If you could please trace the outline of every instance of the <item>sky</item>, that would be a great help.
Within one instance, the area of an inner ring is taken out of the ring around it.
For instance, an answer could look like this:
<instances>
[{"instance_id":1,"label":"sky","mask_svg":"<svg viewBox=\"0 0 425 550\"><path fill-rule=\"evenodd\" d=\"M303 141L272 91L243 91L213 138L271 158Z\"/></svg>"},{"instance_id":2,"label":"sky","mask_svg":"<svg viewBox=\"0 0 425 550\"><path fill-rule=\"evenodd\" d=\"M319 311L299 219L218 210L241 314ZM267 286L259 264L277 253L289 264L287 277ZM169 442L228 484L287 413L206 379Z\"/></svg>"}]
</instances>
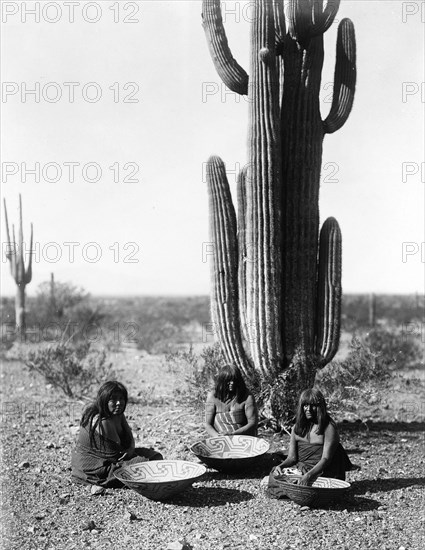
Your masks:
<instances>
[{"instance_id":1,"label":"sky","mask_svg":"<svg viewBox=\"0 0 425 550\"><path fill-rule=\"evenodd\" d=\"M25 245L29 249L30 222L34 225L34 250L33 279L26 291L31 296L53 271L56 280L81 286L94 295L200 295L209 293L210 248L205 162L211 154L219 154L225 162L231 187L235 192L236 171L247 162L248 101L226 90L214 70L201 24L201 1L119 1L2 2L1 81L1 197L6 199L10 224L18 222L18 196L22 195ZM424 293L425 240L424 235L424 42L425 4L418 1L342 0L337 18L350 17L356 28L358 79L353 111L343 129L325 137L320 198L321 221L332 215L339 220L343 238L343 290L347 293ZM224 22L233 56L248 70L250 2L223 2ZM335 22L325 35L325 64L322 76L321 110L324 119L330 107L337 26ZM1 294L12 295L16 288L5 259L6 238L2 210L1 231Z\"/></svg>"}]
</instances>

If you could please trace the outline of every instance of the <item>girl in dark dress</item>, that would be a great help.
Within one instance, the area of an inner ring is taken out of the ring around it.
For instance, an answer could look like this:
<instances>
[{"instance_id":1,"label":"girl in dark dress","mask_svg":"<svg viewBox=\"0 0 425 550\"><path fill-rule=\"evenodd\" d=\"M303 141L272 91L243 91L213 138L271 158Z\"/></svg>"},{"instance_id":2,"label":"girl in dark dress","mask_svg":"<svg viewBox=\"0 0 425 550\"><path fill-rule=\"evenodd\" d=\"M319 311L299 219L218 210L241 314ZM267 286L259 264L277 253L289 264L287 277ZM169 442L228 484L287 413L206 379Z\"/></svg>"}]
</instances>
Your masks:
<instances>
[{"instance_id":1,"label":"girl in dark dress","mask_svg":"<svg viewBox=\"0 0 425 550\"><path fill-rule=\"evenodd\" d=\"M99 390L95 401L84 410L80 425L80 429L76 446L72 454L71 462L73 479L80 483L96 485L103 487L119 487L123 485L114 477L113 472L125 463L131 463L162 459L162 455L152 449L142 448L136 448L132 432L128 424L124 413L128 399L127 391L123 384L115 381L109 381L102 385Z\"/></svg>"},{"instance_id":2,"label":"girl in dark dress","mask_svg":"<svg viewBox=\"0 0 425 550\"><path fill-rule=\"evenodd\" d=\"M288 454L285 460L276 467L270 475L268 487L273 488L273 477L285 474L285 468L295 466L301 474L298 484L303 485L310 485L320 476L345 480L345 472L356 468L351 462L340 442L336 424L328 414L325 400L323 394L318 390L314 388L302 392L299 399L296 417L296 422L292 429Z\"/></svg>"}]
</instances>

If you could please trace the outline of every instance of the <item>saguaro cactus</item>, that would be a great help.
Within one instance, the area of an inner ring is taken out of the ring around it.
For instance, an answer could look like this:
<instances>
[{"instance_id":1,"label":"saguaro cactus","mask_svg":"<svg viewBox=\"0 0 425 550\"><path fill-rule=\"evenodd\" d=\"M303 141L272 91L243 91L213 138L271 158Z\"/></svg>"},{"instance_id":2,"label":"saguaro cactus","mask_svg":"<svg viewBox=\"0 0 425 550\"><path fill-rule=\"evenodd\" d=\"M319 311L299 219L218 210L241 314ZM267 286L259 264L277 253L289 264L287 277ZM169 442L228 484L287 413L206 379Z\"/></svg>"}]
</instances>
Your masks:
<instances>
[{"instance_id":1,"label":"saguaro cactus","mask_svg":"<svg viewBox=\"0 0 425 550\"><path fill-rule=\"evenodd\" d=\"M21 195L19 195L19 225L18 242L15 238L15 228L12 224L12 241L10 236L7 212L6 201L4 200L5 219L7 239L7 247L6 256L9 261L12 276L17 286L17 290L15 298L15 321L17 328L20 333L24 333L25 329L25 286L30 283L32 278L32 256L33 234L33 227L31 223L31 234L30 238L28 266L25 269L24 254L23 221L22 220L22 204Z\"/></svg>"},{"instance_id":2,"label":"saguaro cactus","mask_svg":"<svg viewBox=\"0 0 425 550\"><path fill-rule=\"evenodd\" d=\"M219 339L227 360L234 362L249 376L256 370L274 379L271 403L274 414L282 419L289 415L299 391L313 384L316 371L333 359L339 344L341 293L341 233L335 218L325 220L319 235L319 190L323 139L325 134L334 132L343 126L352 108L356 78L354 26L349 19L342 19L338 28L333 100L328 116L322 121L319 105L319 96L324 53L323 34L331 25L339 8L339 0L263 0L255 0L251 26L250 77L238 64L231 53L224 30L219 0L203 0L203 24L214 64L224 83L236 93L248 95L250 112L249 121L248 161L238 180L238 217L233 206L223 161L214 155L207 163L207 180L209 193L211 240L216 244L212 265L212 312Z\"/></svg>"}]
</instances>

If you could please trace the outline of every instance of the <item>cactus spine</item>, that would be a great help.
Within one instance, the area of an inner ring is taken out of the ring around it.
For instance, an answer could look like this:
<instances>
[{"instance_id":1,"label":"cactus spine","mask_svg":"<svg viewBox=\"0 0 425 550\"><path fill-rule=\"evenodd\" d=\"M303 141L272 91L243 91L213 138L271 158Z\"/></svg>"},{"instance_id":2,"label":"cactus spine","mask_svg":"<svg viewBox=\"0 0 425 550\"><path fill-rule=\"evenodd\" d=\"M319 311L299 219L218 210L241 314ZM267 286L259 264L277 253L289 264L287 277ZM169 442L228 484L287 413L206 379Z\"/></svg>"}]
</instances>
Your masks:
<instances>
[{"instance_id":1,"label":"cactus spine","mask_svg":"<svg viewBox=\"0 0 425 550\"><path fill-rule=\"evenodd\" d=\"M7 249L6 256L10 264L11 273L17 286L17 290L15 298L15 323L20 334L25 333L25 286L30 283L32 278L33 231L33 227L31 223L30 245L28 265L25 269L24 254L23 221L22 216L22 204L21 195L19 195L19 224L18 241L16 241L14 224L12 227L12 241L10 236L6 203L4 199L4 206L7 242Z\"/></svg>"},{"instance_id":2,"label":"cactus spine","mask_svg":"<svg viewBox=\"0 0 425 550\"><path fill-rule=\"evenodd\" d=\"M208 159L207 180L210 200L211 238L216 245L212 266L212 314L226 359L239 365L248 377L255 370L273 377L275 381L271 399L272 411L282 419L289 415L299 391L313 384L316 371L330 361L337 351L339 342L341 295L341 232L334 217L326 220L319 234L319 190L323 138L326 133L333 133L343 126L352 108L356 78L354 26L349 19L342 19L338 28L333 100L328 116L322 121L319 105L319 96L324 53L323 34L331 25L339 8L339 0L289 0L284 15L284 0L255 0L251 27L250 76L240 67L231 54L222 22L220 0L203 0L203 25L216 69L225 84L235 92L248 95L250 111L247 167L240 174L238 184L238 220L235 215L223 161L215 156Z\"/></svg>"}]
</instances>

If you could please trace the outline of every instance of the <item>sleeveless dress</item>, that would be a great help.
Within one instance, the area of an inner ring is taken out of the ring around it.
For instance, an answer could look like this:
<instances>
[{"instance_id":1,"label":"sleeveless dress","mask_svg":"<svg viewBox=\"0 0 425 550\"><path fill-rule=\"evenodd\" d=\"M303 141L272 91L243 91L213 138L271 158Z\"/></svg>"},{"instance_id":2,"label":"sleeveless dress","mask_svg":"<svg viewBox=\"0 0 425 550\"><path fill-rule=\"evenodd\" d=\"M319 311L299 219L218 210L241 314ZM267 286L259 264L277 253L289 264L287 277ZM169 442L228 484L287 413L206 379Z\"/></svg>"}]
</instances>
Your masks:
<instances>
[{"instance_id":1,"label":"sleeveless dress","mask_svg":"<svg viewBox=\"0 0 425 550\"><path fill-rule=\"evenodd\" d=\"M162 459L162 455L158 452L152 449L144 448L136 448L135 452L137 456L131 459L123 460L119 460L126 451L130 443L129 441L124 441L120 444L103 436L96 431L94 435L95 437L95 447L91 444L88 430L84 427L80 427L77 442L71 456L72 480L78 483L99 485L105 487L122 487L122 483L118 481L112 473L124 464L140 462L147 460L158 460Z\"/></svg>"},{"instance_id":2,"label":"sleeveless dress","mask_svg":"<svg viewBox=\"0 0 425 550\"><path fill-rule=\"evenodd\" d=\"M247 424L247 419L245 413L243 409L237 409L237 410L226 412L216 412L214 419L214 427L218 433L225 433L239 429ZM248 435L257 436L257 431L255 425L251 430L247 431L244 435Z\"/></svg>"},{"instance_id":3,"label":"sleeveless dress","mask_svg":"<svg viewBox=\"0 0 425 550\"><path fill-rule=\"evenodd\" d=\"M321 443L311 443L300 441L296 441L298 461L295 468L293 467L285 469L289 473L304 474L311 470L321 459L324 445ZM351 462L346 452L341 443L338 443L334 454L330 462L318 476L339 479L345 481L345 472L356 468ZM275 468L273 468L269 475L268 488L268 495L273 498L277 498L286 497L280 485L274 480L274 472Z\"/></svg>"}]
</instances>

